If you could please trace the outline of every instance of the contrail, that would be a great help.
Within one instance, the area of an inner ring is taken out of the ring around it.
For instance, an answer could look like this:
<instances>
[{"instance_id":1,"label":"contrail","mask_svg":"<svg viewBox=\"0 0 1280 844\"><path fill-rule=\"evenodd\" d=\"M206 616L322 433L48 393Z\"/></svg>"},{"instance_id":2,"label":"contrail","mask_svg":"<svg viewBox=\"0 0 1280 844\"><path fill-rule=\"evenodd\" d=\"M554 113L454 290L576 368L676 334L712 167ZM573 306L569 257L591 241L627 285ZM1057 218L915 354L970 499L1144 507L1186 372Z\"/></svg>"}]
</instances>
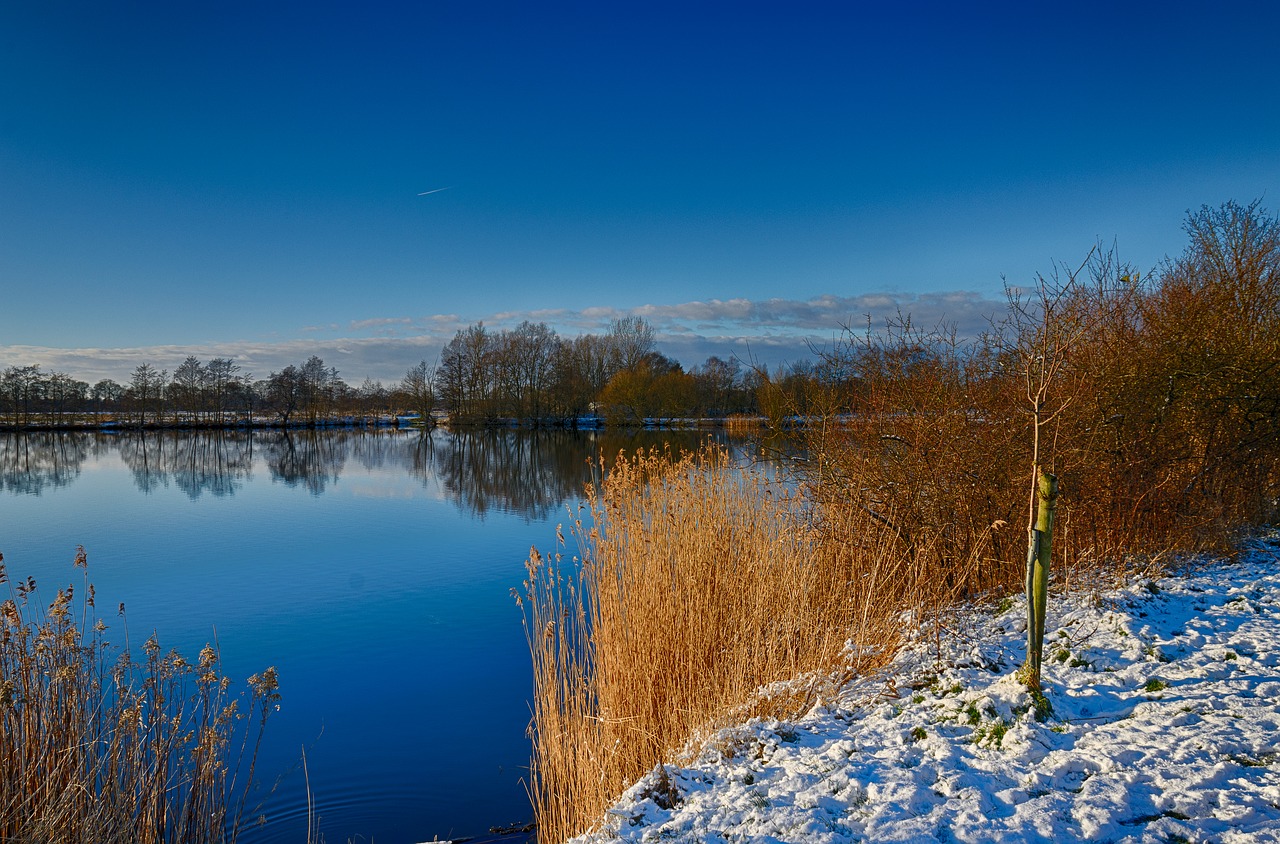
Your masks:
<instances>
[{"instance_id":1,"label":"contrail","mask_svg":"<svg viewBox=\"0 0 1280 844\"><path fill-rule=\"evenodd\" d=\"M450 189L451 187L446 187L430 190L423 192L419 193L418 196L424 196L438 192Z\"/></svg>"}]
</instances>

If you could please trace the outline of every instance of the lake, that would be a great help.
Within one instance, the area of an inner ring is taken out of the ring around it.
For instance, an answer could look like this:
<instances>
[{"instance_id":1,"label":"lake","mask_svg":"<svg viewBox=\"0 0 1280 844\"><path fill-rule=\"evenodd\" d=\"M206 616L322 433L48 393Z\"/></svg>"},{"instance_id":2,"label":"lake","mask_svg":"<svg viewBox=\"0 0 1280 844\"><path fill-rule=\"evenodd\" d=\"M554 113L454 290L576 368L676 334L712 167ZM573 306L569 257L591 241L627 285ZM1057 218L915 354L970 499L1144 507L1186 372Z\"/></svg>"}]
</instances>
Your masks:
<instances>
[{"instance_id":1,"label":"lake","mask_svg":"<svg viewBox=\"0 0 1280 844\"><path fill-rule=\"evenodd\" d=\"M242 688L245 677L274 664L279 670L283 700L271 719L258 765L257 800L267 821L240 839L248 844L305 842L308 781L322 833L328 841L391 844L484 834L489 827L532 819L522 780L529 761L529 658L519 612L510 593L521 584L529 547L552 548L557 523L571 521L565 508L580 502L591 456L646 445L695 446L709 434L694 432L447 431L333 430L0 434L0 549L11 578L35 576L42 604L82 575L71 566L77 544L85 546L102 616L119 644L124 632L113 608L122 601L134 650L154 630L162 646L193 658L206 642L217 642L225 672ZM299 765L305 747L307 776Z\"/></svg>"}]
</instances>

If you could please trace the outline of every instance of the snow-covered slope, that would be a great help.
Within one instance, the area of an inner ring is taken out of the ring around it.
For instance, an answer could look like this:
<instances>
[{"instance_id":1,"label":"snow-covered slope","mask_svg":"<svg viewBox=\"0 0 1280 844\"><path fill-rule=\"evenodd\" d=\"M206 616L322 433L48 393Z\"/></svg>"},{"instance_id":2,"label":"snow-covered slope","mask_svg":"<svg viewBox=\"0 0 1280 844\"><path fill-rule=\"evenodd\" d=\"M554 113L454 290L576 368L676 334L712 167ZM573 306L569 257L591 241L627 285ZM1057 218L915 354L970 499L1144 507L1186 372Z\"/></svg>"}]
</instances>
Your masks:
<instances>
[{"instance_id":1,"label":"snow-covered slope","mask_svg":"<svg viewBox=\"0 0 1280 844\"><path fill-rule=\"evenodd\" d=\"M1168 579L1137 582L1124 590L1051 599L1046 642L1045 687L1053 712L1038 722L1030 696L1012 676L1024 653L1025 605L1016 600L996 609L963 611L905 647L883 676L864 680L794 723L758 722L719 733L690 765L657 768L625 793L601 830L580 841L815 842L963 841L1280 842L1280 538L1255 540L1233 561L1200 561Z\"/></svg>"}]
</instances>

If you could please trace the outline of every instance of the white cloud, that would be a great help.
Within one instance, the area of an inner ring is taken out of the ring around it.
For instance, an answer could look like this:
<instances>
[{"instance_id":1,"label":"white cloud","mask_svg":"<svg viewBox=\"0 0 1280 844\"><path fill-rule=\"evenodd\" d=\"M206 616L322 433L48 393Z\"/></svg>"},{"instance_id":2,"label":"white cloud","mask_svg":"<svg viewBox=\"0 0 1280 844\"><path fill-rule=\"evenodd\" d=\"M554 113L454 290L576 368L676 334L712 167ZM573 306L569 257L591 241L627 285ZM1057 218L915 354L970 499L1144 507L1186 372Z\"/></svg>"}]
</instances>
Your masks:
<instances>
[{"instance_id":1,"label":"white cloud","mask_svg":"<svg viewBox=\"0 0 1280 844\"><path fill-rule=\"evenodd\" d=\"M367 377L386 382L398 381L418 360L434 361L455 332L481 320L493 329L511 328L523 321L546 322L564 336L605 332L612 320L631 315L642 316L653 325L661 351L691 366L713 355L771 364L809 357L813 348L827 346L845 328L860 332L869 322L874 329L899 315L910 315L914 324L928 328L946 322L962 337L974 337L988 326L990 316L1003 310L1005 303L968 290L916 294L882 293L853 296L826 295L804 300L777 298L755 301L742 298L643 305L631 308L592 306L577 310L558 308L498 312L465 319L457 314L382 317L351 321L347 326L348 336L325 337L309 336L319 331L339 331L337 326L297 328L300 338L275 342L235 341L198 346L175 345L120 348L59 349L35 346L0 346L0 367L39 364L43 369L64 372L91 383L106 377L125 382L140 363L171 371L190 354L206 361L214 357L230 358L257 379L316 355L338 368L341 377L355 384Z\"/></svg>"},{"instance_id":2,"label":"white cloud","mask_svg":"<svg viewBox=\"0 0 1280 844\"><path fill-rule=\"evenodd\" d=\"M383 329L394 328L398 326L413 326L413 318L403 317L397 318L377 318L353 321L349 325L350 331L363 331L373 329Z\"/></svg>"}]
</instances>

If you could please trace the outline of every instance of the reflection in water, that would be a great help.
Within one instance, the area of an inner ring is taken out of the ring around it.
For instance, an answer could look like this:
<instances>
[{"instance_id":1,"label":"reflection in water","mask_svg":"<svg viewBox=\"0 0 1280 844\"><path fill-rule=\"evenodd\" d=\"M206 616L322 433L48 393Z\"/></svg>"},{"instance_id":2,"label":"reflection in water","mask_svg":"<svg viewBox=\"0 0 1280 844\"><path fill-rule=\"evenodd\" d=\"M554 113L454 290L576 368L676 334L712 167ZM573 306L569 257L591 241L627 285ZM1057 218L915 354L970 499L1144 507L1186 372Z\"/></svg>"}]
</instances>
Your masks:
<instances>
[{"instance_id":1,"label":"reflection in water","mask_svg":"<svg viewBox=\"0 0 1280 844\"><path fill-rule=\"evenodd\" d=\"M115 444L124 465L130 469L139 490L148 493L171 482L194 500L206 492L215 496L233 495L251 475L253 460L254 438L249 432L217 430L194 432L140 430L109 436L99 435L100 442Z\"/></svg>"},{"instance_id":2,"label":"reflection in water","mask_svg":"<svg viewBox=\"0 0 1280 844\"><path fill-rule=\"evenodd\" d=\"M580 496L592 473L588 462L602 457L609 461L620 452L669 444L673 449L697 447L708 435L700 432L527 430L507 429L487 429L455 433L428 433L412 444L409 472L425 481L435 478L450 499L467 515L481 519L492 509L519 514L527 520L546 520L566 500Z\"/></svg>"},{"instance_id":3,"label":"reflection in water","mask_svg":"<svg viewBox=\"0 0 1280 844\"><path fill-rule=\"evenodd\" d=\"M66 486L78 477L83 464L91 452L92 435L82 432L37 432L24 434L0 435L0 490L23 494L40 494L45 488Z\"/></svg>"},{"instance_id":4,"label":"reflection in water","mask_svg":"<svg viewBox=\"0 0 1280 844\"><path fill-rule=\"evenodd\" d=\"M292 431L286 429L260 435L266 462L272 478L291 486L303 486L314 495L321 495L330 484L336 482L345 463L349 432L325 432L312 430Z\"/></svg>"},{"instance_id":5,"label":"reflection in water","mask_svg":"<svg viewBox=\"0 0 1280 844\"><path fill-rule=\"evenodd\" d=\"M643 447L695 448L711 434L694 431L588 431L491 429L468 431L354 430L170 431L14 433L0 435L0 490L29 495L74 482L88 456L108 457L113 451L130 471L138 489L146 494L171 484L194 500L206 493L215 496L232 496L250 479L256 462L264 466L273 481L304 488L320 496L338 479L349 462L366 470L401 467L427 486L440 489L463 513L480 519L494 510L518 514L529 521L546 519L565 501L580 495L591 474L588 461Z\"/></svg>"}]
</instances>

